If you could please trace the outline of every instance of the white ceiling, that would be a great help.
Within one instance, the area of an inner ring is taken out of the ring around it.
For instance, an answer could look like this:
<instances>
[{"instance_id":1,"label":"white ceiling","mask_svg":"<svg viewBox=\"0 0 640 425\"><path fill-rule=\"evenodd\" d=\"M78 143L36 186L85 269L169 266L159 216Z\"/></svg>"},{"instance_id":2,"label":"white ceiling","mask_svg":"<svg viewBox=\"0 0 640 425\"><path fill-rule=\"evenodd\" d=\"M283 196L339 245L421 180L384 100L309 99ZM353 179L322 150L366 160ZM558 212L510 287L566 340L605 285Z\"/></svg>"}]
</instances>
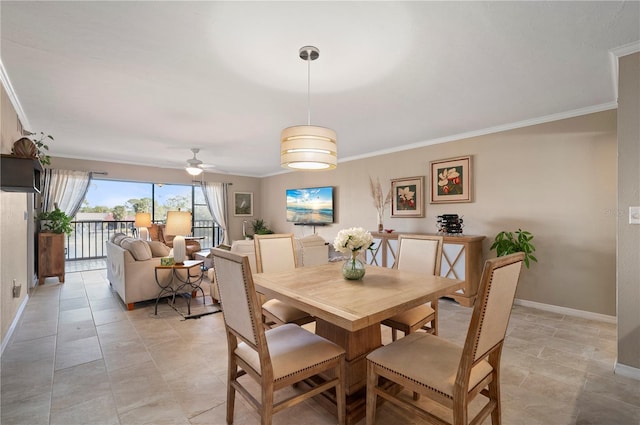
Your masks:
<instances>
[{"instance_id":1,"label":"white ceiling","mask_svg":"<svg viewBox=\"0 0 640 425\"><path fill-rule=\"evenodd\" d=\"M184 167L193 147L201 148L198 158L232 174L263 176L280 172L279 141L282 128L307 122L307 64L297 56L300 47L313 44L320 49L320 58L311 64L311 124L334 128L338 134L339 161L450 140L454 138L616 107L615 53L637 51L640 44L640 2L102 2L0 2L1 23L1 60L21 107L25 129L54 135L50 155L174 168Z\"/></svg>"}]
</instances>

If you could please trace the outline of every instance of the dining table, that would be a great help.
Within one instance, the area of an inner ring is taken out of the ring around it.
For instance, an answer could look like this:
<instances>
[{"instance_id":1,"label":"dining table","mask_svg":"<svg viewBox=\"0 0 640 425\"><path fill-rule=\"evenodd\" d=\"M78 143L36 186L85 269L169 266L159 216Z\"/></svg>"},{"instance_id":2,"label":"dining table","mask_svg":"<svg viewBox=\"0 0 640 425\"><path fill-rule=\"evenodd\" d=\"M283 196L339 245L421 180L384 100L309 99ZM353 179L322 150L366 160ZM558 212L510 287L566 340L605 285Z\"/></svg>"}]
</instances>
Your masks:
<instances>
[{"instance_id":1,"label":"dining table","mask_svg":"<svg viewBox=\"0 0 640 425\"><path fill-rule=\"evenodd\" d=\"M320 265L304 267L278 272L254 273L253 278L256 290L268 298L275 298L315 316L315 333L343 347L346 353L346 365L345 388L347 395L347 423L352 425L364 417L366 404L366 355L382 345L381 322L399 313L428 302L434 302L441 297L451 294L462 287L464 281L444 277L368 265L365 276L360 280L346 280L342 274L342 263L332 262ZM326 394L325 404L331 405L336 401Z\"/></svg>"}]
</instances>

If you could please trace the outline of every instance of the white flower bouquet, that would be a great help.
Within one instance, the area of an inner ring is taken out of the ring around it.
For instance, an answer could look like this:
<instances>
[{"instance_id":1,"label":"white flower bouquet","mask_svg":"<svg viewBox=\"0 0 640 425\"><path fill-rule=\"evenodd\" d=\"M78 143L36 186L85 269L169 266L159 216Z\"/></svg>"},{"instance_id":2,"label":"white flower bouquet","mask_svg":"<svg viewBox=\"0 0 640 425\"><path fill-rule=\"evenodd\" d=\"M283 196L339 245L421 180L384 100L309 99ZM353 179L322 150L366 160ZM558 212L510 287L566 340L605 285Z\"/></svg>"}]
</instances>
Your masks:
<instances>
[{"instance_id":1,"label":"white flower bouquet","mask_svg":"<svg viewBox=\"0 0 640 425\"><path fill-rule=\"evenodd\" d=\"M352 257L357 256L360 251L364 249L370 249L374 244L372 234L361 227L355 227L339 231L334 241L333 245L336 251L352 255Z\"/></svg>"},{"instance_id":2,"label":"white flower bouquet","mask_svg":"<svg viewBox=\"0 0 640 425\"><path fill-rule=\"evenodd\" d=\"M342 271L344 277L349 280L361 280L365 273L364 265L357 257L361 250L366 249L371 249L374 243L371 233L362 228L355 228L344 229L339 232L334 241L333 245L336 251L351 255L351 258L347 260L343 266Z\"/></svg>"}]
</instances>

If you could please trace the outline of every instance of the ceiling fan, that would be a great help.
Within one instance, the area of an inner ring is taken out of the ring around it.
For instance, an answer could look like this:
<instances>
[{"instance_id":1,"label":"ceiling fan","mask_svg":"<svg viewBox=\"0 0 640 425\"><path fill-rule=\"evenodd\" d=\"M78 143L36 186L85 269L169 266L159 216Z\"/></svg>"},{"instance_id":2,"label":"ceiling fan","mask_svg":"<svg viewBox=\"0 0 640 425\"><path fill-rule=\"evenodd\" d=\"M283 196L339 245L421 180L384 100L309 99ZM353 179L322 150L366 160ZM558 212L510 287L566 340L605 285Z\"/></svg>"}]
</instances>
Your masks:
<instances>
[{"instance_id":1,"label":"ceiling fan","mask_svg":"<svg viewBox=\"0 0 640 425\"><path fill-rule=\"evenodd\" d=\"M197 153L201 150L198 148L192 148L190 149L193 153L193 158L187 159L187 163L186 170L190 175L194 176L198 176L204 171L203 162L196 157Z\"/></svg>"},{"instance_id":2,"label":"ceiling fan","mask_svg":"<svg viewBox=\"0 0 640 425\"><path fill-rule=\"evenodd\" d=\"M190 149L193 154L192 158L187 159L187 165L185 169L190 175L195 176L199 176L204 171L210 169L215 169L219 172L226 172L223 170L217 169L216 165L209 164L205 164L199 159L195 156L200 152L200 148L192 148Z\"/></svg>"}]
</instances>

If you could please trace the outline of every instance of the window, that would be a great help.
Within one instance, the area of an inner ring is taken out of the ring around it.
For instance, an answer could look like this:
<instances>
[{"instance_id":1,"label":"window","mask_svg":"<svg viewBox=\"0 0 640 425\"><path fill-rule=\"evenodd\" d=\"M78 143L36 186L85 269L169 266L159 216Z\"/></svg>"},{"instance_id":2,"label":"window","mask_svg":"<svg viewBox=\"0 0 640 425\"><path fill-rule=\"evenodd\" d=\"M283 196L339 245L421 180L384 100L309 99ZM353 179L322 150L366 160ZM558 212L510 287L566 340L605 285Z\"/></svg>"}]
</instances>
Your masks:
<instances>
[{"instance_id":1,"label":"window","mask_svg":"<svg viewBox=\"0 0 640 425\"><path fill-rule=\"evenodd\" d=\"M157 223L166 223L167 211L174 211L179 210L192 212L193 202L193 186L168 184L153 184L153 221ZM200 192L202 191L198 188Z\"/></svg>"},{"instance_id":2,"label":"window","mask_svg":"<svg viewBox=\"0 0 640 425\"><path fill-rule=\"evenodd\" d=\"M75 231L68 238L68 250L67 259L95 258L106 256L104 242L115 233L120 232L133 236L137 236L137 230L134 226L135 212L150 212L154 223L165 223L168 210L192 211L193 236L204 237L199 242L203 249L218 245L220 241L221 231L209 213L201 188L197 185L159 184L109 180L93 179L81 207L74 220Z\"/></svg>"}]
</instances>

